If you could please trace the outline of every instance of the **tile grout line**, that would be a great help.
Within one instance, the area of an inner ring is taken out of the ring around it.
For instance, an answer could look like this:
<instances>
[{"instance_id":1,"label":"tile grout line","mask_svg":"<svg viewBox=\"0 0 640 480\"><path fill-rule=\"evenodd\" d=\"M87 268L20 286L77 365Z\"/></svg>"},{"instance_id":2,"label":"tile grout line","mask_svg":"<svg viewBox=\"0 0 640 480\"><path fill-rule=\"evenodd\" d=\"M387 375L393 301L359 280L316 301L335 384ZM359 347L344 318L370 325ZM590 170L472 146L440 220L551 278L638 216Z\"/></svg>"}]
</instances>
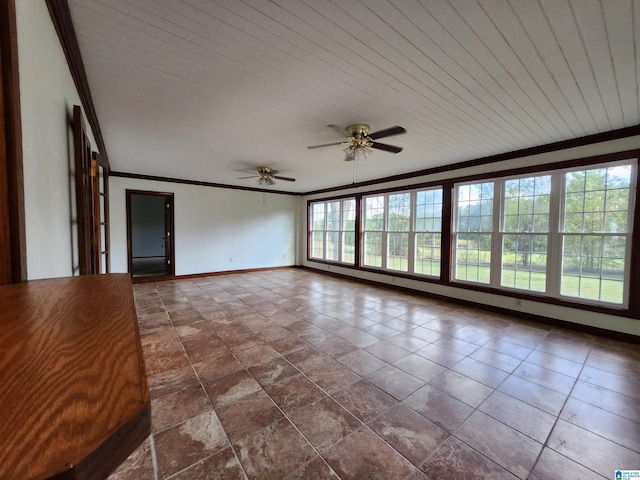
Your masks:
<instances>
[{"instance_id":1,"label":"tile grout line","mask_svg":"<svg viewBox=\"0 0 640 480\"><path fill-rule=\"evenodd\" d=\"M540 460L545 449L548 448L570 460L580 465L588 470L600 475L598 472L595 472L581 463L567 457L549 446L548 443L558 423L561 419L560 417L573 392L586 365L586 362L593 348L593 344L590 344L588 352L582 364L580 371L576 377L571 388L564 401L545 440L541 449L529 473L533 472Z\"/></svg>"},{"instance_id":2,"label":"tile grout line","mask_svg":"<svg viewBox=\"0 0 640 480\"><path fill-rule=\"evenodd\" d=\"M244 467L240 461L233 445L229 439L226 431L222 425L204 385L194 366L191 358L185 348L181 337L176 330L176 326L159 293L158 295L168 317L175 335L179 342L193 372L197 379L199 384L208 400L214 413L224 432L228 445L195 462L188 465L179 471L172 474L165 478L169 479L174 477L180 473L185 471L213 456L226 448L230 447L246 479L249 478L246 474ZM150 436L153 442L156 434L163 432L171 428L181 425L201 414L198 414L177 424L168 426L165 428L156 432L151 432ZM152 453L155 478L159 480L159 470L155 453L155 446ZM215 333L207 321L203 319L209 329L214 333ZM185 294L188 303L191 304L191 302ZM209 295L207 296L213 301L214 301ZM194 310L199 312L195 307Z\"/></svg>"},{"instance_id":3,"label":"tile grout line","mask_svg":"<svg viewBox=\"0 0 640 480\"><path fill-rule=\"evenodd\" d=\"M589 356L596 346L593 342L589 347L589 351L587 357L583 362L577 377L574 378L571 389L565 398L561 408L559 412L556 416L555 414L555 419L553 425L549 431L545 440L544 439L543 447L540 451L529 473L533 472L538 464L543 452L545 448L549 448L548 443L560 419L560 416L571 396L577 385L580 376L584 370L585 366L586 366L586 362ZM176 327L168 312L167 312L170 321L173 328L174 332L180 341L181 341L182 349L189 359L190 366L192 367L192 370L198 379L200 387L204 390L208 400L213 408L213 403L207 392L203 382L196 372L191 359L187 353L183 343L182 342L183 339L177 333ZM328 464L324 458L320 453L302 433L287 414L282 409L271 397L271 395L267 394L271 399L282 414L284 418L286 418L296 430L308 443L316 453L324 462L329 468L332 468ZM279 356L285 360L291 365L302 375L311 382L318 388L328 397L334 399L340 407L344 409L352 416L354 415L339 402L332 397L334 396L330 394L325 390L308 377L307 374L291 363L283 354L278 351ZM288 303L283 311L290 315L292 315L302 321L307 322L317 328L331 335L331 331L325 330L325 327L320 326L309 320L307 317L298 315L300 313L291 307L292 303ZM299 333L296 333L289 331L296 338L312 348L320 350L326 355L330 357L332 360L337 362L352 371L351 369L337 360L319 347L316 347L315 343L311 343L301 338ZM159 475L157 463L157 459L155 453L155 444L153 441L153 435L152 433L151 443L152 441L152 460L154 468L154 475L157 480ZM492 394L498 391L499 387L512 376L517 377L512 373L507 372L508 374L501 382L494 387L488 386L493 389ZM387 392L371 382L367 377L362 376L356 372L354 372L360 380L357 381L365 380L374 387L386 393ZM236 299L235 302L242 304L246 307L261 315L267 319L270 317L266 317L256 310L249 304L245 304L241 299ZM357 327L347 322L344 322L336 318L335 320L340 322L345 325L367 333L366 329ZM442 366L449 371L454 371L460 375L470 379L477 382L479 381L462 373L452 370L452 367L448 367L445 365ZM522 365L531 354L533 352L537 349L534 347L525 358L526 359L521 359L517 357L513 357L519 359L519 366ZM268 287L262 287L260 288L274 289L279 291L279 287L283 283L276 283L271 285L267 288ZM431 458L440 447L442 443L435 448L431 454L426 457L422 462L423 463L429 458ZM486 397L478 406L479 407L474 407L472 413L479 411L482 406L486 401ZM201 287L197 287L201 292L205 293L210 300L215 302L211 296L207 291L202 289ZM188 303L192 303L187 294L190 292L186 292L179 287L178 288L187 299ZM360 429L364 425L367 429L375 434L369 425L363 422L358 419L361 424ZM215 335L215 331L209 322L203 317L207 325L208 329L212 331ZM210 457L205 457L205 459L201 459L197 462L186 467L185 470L192 467L192 466L201 462L205 460ZM233 450L236 459L246 476L246 472L244 472L244 468L240 462L236 454L235 450ZM369 335L372 335L378 339L378 342L387 340L389 339L379 337L375 335L369 333ZM439 388L432 385L428 382L423 385L429 385L434 388L438 390L443 392L448 395L448 394ZM385 439L376 434L380 438L388 445L396 451L397 451L393 446L388 443ZM497 368L490 364L484 362L480 360L476 360L479 362L490 367ZM455 432L461 427L459 425L447 438L454 436ZM223 288L222 291L224 291L230 295L236 295L232 293L229 293L231 290ZM385 414L385 413L391 409L386 409L385 411L376 417L376 419ZM398 314L393 317L394 319L402 317L405 314ZM244 369L246 371L257 381L246 366ZM236 355L232 350L231 352L234 358L238 361L240 361ZM337 441L334 444L347 437L353 434L353 431L348 434L348 435ZM403 331L398 331L397 335L402 335L408 333ZM261 338L261 341L266 345L270 345L267 341ZM413 324L414 328L419 327L425 324ZM463 359L467 358L471 358L472 353L464 356ZM526 437L532 438L518 430L514 429L515 430L523 435L528 436ZM384 325L384 322L376 322L376 325ZM338 335L338 337L347 342L350 341ZM326 295L326 291L319 290L317 291ZM366 351L365 348L367 347L361 348L359 346L358 350ZM228 435L227 436L227 440L233 449L233 446L229 440ZM192 305L192 309L193 307L199 314L199 310L196 307ZM382 360L386 363L393 366L395 364ZM350 386L345 386L338 391L344 390ZM539 408L534 405L532 405L527 402L526 403L534 408ZM481 348L485 348L482 344L474 352ZM501 354L503 353L498 350L491 349L492 351L496 351ZM502 465L498 464L503 470L507 470ZM411 351L411 353L421 356L414 351ZM257 383L261 385L262 390L266 392L266 391L259 382ZM579 461L575 463L584 467ZM255 331L251 327L247 327L251 330L255 333ZM421 357L430 361L434 361L425 357ZM538 365L542 368L547 368L546 366ZM278 308L278 304L272 304L277 308ZM280 325L282 327L288 330L286 326ZM504 424L501 420L495 419L495 420L500 422ZM408 461L408 460L404 455L400 454L404 458ZM410 372L405 372L409 375L413 375ZM240 285L236 282L233 284L238 286ZM402 400L398 400L398 402L403 404ZM232 313L228 313L232 316L230 317L234 318ZM260 285L259 283L256 283L256 287ZM265 301L271 303L267 298ZM382 308L383 311L379 313L384 313L384 308ZM237 320L240 324L243 321ZM536 382L532 382L538 385L541 385ZM436 342L431 342L428 344L433 344ZM243 366L244 366L244 362L240 362ZM564 457L572 461L574 461L567 457ZM488 458L480 452L479 453L487 458ZM159 291L156 287L156 293ZM506 393L505 392L505 395L512 396ZM624 448L629 448L623 445L622 445ZM373 418L370 422L375 421ZM473 447L469 447L476 451ZM483 381L478 383L483 384ZM547 352L541 351L545 354ZM461 424L465 422L466 418ZM466 445L466 444L463 440L462 442ZM490 414L489 417L493 418ZM512 356L508 354L504 355ZM439 362L433 362L437 364ZM341 301L340 299L336 301ZM539 340L537 346L540 342ZM548 355L553 355L552 353ZM523 378L522 376L518 378ZM511 398L516 398L515 396ZM302 406L298 408L303 408ZM215 413L215 408L213 410ZM491 461L494 463L497 463L495 462ZM420 470L419 468L418 466L418 470ZM380 357L375 356L378 358ZM413 464L412 462L409 463ZM226 436L226 430L225 433ZM445 335L447 334L442 334ZM564 357L559 357L562 358ZM423 387L418 387L421 388ZM393 408L395 407L390 407ZM356 418L358 417L353 417ZM425 418L427 417L422 417ZM607 437L602 437L605 438Z\"/></svg>"}]
</instances>

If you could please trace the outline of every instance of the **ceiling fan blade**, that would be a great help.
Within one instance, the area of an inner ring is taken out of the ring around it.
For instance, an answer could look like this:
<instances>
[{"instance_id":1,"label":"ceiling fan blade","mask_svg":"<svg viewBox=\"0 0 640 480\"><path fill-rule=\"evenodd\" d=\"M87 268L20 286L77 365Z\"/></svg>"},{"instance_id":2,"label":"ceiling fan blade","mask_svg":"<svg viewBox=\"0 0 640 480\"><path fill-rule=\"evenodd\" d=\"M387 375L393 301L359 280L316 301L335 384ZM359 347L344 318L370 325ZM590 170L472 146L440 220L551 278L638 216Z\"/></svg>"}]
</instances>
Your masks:
<instances>
[{"instance_id":1,"label":"ceiling fan blade","mask_svg":"<svg viewBox=\"0 0 640 480\"><path fill-rule=\"evenodd\" d=\"M369 138L373 140L390 136L402 134L406 133L406 128L398 126L394 126L374 133L369 134Z\"/></svg>"},{"instance_id":2,"label":"ceiling fan blade","mask_svg":"<svg viewBox=\"0 0 640 480\"><path fill-rule=\"evenodd\" d=\"M295 178L279 176L277 175L273 175L272 174L273 178L280 180L294 182L295 180Z\"/></svg>"},{"instance_id":3,"label":"ceiling fan blade","mask_svg":"<svg viewBox=\"0 0 640 480\"><path fill-rule=\"evenodd\" d=\"M255 178L260 176L258 175L250 175L252 176L237 177L238 179L242 179Z\"/></svg>"},{"instance_id":4,"label":"ceiling fan blade","mask_svg":"<svg viewBox=\"0 0 640 480\"><path fill-rule=\"evenodd\" d=\"M402 151L404 149L401 147L395 146L377 142L373 142L371 146L371 148L379 149L382 150L393 153L398 153Z\"/></svg>"},{"instance_id":5,"label":"ceiling fan blade","mask_svg":"<svg viewBox=\"0 0 640 480\"><path fill-rule=\"evenodd\" d=\"M319 145L309 146L306 148L311 149L312 149L324 147L329 146L340 145L347 142L333 142L335 143L331 143Z\"/></svg>"}]
</instances>

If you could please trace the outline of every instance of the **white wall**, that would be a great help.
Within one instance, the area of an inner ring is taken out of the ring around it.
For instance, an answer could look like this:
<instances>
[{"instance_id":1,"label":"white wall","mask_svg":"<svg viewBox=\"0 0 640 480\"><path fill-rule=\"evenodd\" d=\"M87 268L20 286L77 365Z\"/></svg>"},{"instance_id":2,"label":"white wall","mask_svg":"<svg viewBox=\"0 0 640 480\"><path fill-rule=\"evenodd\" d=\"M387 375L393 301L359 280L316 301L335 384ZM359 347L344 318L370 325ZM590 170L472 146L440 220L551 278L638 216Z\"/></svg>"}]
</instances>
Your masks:
<instances>
[{"instance_id":1,"label":"white wall","mask_svg":"<svg viewBox=\"0 0 640 480\"><path fill-rule=\"evenodd\" d=\"M75 200L72 162L73 158L72 115L73 106L81 104L63 52L44 0L18 0L16 6L21 104L25 203L25 217L28 279L59 277L72 275L77 264L77 242L75 238L75 223L71 220L75 215ZM87 124L88 135L95 151L95 140Z\"/></svg>"},{"instance_id":2,"label":"white wall","mask_svg":"<svg viewBox=\"0 0 640 480\"><path fill-rule=\"evenodd\" d=\"M126 189L174 193L174 213L175 275L184 275L294 265L296 261L296 225L298 197L287 195L190 185L115 177L110 177L111 265L112 272L127 272Z\"/></svg>"},{"instance_id":3,"label":"white wall","mask_svg":"<svg viewBox=\"0 0 640 480\"><path fill-rule=\"evenodd\" d=\"M503 308L570 322L636 335L640 335L640 321L619 316L590 312L583 310L525 300L518 304L514 298L437 284L402 278L384 274L379 274L307 261L307 201L341 195L361 193L383 189L407 186L429 181L439 181L463 176L505 170L530 165L541 165L562 161L636 149L640 149L640 136L628 138L522 158L515 159L495 164L462 169L428 176L415 177L410 179L385 183L362 188L352 188L325 194L313 195L301 198L298 211L300 230L298 237L299 264L313 269L329 271L362 279L409 288L416 290ZM365 168L364 160L361 168Z\"/></svg>"}]
</instances>

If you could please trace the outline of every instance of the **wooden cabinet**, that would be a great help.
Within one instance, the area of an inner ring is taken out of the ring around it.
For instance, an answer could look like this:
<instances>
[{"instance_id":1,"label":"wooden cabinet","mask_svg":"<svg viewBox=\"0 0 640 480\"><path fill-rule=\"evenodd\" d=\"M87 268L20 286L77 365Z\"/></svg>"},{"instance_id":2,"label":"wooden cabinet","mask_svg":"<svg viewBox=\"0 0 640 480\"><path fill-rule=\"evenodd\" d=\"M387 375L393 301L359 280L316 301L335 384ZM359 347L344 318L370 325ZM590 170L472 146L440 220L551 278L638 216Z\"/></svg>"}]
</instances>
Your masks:
<instances>
[{"instance_id":1,"label":"wooden cabinet","mask_svg":"<svg viewBox=\"0 0 640 480\"><path fill-rule=\"evenodd\" d=\"M111 274L35 281L0 287L0 479L39 479L43 478L88 479L104 478L124 460L151 431L150 404L130 279L127 274Z\"/></svg>"}]
</instances>

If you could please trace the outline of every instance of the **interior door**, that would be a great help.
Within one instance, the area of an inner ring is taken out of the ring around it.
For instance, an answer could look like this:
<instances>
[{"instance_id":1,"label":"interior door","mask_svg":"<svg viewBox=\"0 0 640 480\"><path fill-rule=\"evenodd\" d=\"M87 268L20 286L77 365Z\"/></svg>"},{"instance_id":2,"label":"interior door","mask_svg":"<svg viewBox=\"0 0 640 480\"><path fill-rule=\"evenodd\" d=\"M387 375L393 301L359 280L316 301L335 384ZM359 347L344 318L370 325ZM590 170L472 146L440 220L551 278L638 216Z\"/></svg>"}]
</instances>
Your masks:
<instances>
[{"instance_id":1,"label":"interior door","mask_svg":"<svg viewBox=\"0 0 640 480\"><path fill-rule=\"evenodd\" d=\"M96 250L96 244L94 208L94 178L96 174L96 162L92 157L91 146L86 131L82 114L81 107L76 105L73 110L74 151L75 157L75 182L77 233L78 257L78 275L94 274L99 272Z\"/></svg>"},{"instance_id":2,"label":"interior door","mask_svg":"<svg viewBox=\"0 0 640 480\"><path fill-rule=\"evenodd\" d=\"M175 271L174 260L175 245L173 230L174 226L173 193L127 190L127 230L129 271L134 279L166 277L172 277Z\"/></svg>"}]
</instances>

